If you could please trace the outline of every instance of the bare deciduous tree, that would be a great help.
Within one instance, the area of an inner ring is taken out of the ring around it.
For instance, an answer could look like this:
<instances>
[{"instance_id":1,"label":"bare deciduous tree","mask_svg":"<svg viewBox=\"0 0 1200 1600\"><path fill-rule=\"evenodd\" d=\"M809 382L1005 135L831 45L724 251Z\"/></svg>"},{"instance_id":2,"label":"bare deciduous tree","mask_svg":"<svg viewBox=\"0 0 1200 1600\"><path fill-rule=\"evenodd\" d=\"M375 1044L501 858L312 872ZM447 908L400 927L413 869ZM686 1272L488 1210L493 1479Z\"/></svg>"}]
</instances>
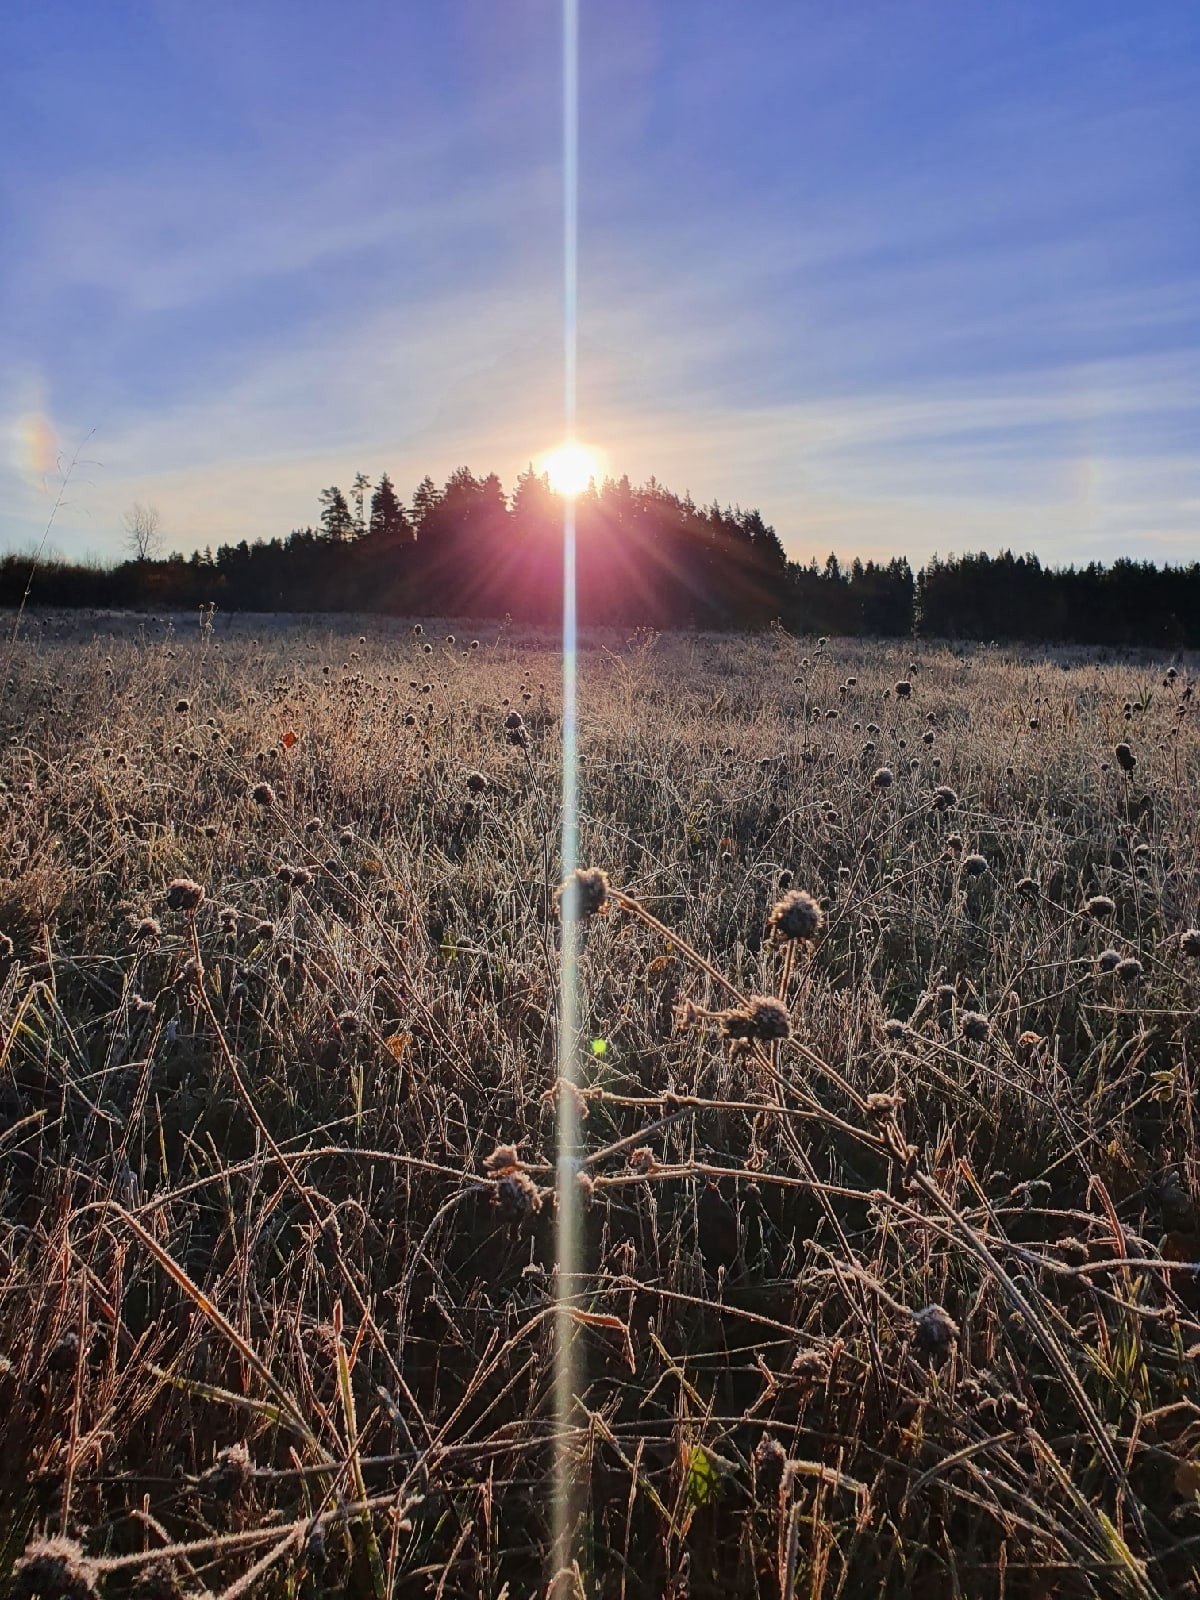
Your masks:
<instances>
[{"instance_id":1,"label":"bare deciduous tree","mask_svg":"<svg viewBox=\"0 0 1200 1600\"><path fill-rule=\"evenodd\" d=\"M137 561L150 560L157 552L160 542L160 514L157 508L136 502L124 515L125 542Z\"/></svg>"}]
</instances>

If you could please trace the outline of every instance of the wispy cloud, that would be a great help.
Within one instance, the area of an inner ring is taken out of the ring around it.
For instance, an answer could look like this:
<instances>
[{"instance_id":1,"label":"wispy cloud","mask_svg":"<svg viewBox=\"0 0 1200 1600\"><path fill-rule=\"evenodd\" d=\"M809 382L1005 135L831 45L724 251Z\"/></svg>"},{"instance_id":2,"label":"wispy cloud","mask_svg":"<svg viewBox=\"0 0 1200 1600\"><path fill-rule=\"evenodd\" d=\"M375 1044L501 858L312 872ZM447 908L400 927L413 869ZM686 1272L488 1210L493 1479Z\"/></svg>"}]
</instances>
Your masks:
<instances>
[{"instance_id":1,"label":"wispy cloud","mask_svg":"<svg viewBox=\"0 0 1200 1600\"><path fill-rule=\"evenodd\" d=\"M795 554L894 554L1013 543L1062 560L1135 552L1177 559L1200 555L1200 229L1186 209L1189 163L1200 151L1190 107L1200 83L1186 12L1167 5L1157 34L1102 0L1081 28L1044 13L1029 34L1001 10L971 21L948 11L899 25L887 8L842 16L775 1L734 21L720 5L652 8L617 0L585 27L581 363L582 424L616 470L762 508ZM128 56L155 73L158 139L136 139L137 117L105 123L101 91L79 79L87 113L102 135L94 151L53 145L50 120L32 164L0 176L0 201L13 221L0 304L1 538L20 544L41 532L45 482L31 439L77 441L94 425L100 467L79 482L56 535L65 549L115 550L122 509L135 497L161 505L168 541L186 547L281 532L312 520L323 484L387 468L402 487L465 463L512 478L560 429L556 43L535 0L497 12L474 1L397 20L391 43L404 77L329 51L367 15L351 0L339 30L322 11L277 35L283 13L215 3L204 23L178 0L155 0L156 33L126 18ZM278 36L276 71L263 75L263 53Z\"/></svg>"}]
</instances>

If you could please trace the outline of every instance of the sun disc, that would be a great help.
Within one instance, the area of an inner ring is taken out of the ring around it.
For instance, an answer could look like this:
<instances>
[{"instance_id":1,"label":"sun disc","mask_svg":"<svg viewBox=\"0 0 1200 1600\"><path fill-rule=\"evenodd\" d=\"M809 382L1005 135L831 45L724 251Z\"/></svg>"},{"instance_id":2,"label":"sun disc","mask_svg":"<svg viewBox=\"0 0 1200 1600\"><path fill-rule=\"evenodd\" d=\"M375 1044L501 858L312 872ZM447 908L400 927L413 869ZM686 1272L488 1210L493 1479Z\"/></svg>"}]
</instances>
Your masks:
<instances>
[{"instance_id":1,"label":"sun disc","mask_svg":"<svg viewBox=\"0 0 1200 1600\"><path fill-rule=\"evenodd\" d=\"M549 454L543 462L543 471L547 474L552 489L563 498L573 498L584 492L593 478L598 477L598 466L595 456L584 447L575 443L565 443Z\"/></svg>"}]
</instances>

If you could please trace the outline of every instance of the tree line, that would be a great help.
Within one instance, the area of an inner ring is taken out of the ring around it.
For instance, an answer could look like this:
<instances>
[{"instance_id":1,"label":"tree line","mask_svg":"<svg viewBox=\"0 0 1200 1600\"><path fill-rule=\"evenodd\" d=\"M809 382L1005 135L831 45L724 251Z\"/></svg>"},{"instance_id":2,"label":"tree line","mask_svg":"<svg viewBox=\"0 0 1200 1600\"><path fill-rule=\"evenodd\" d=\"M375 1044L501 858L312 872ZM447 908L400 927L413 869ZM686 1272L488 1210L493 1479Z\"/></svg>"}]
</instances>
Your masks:
<instances>
[{"instance_id":1,"label":"tree line","mask_svg":"<svg viewBox=\"0 0 1200 1600\"><path fill-rule=\"evenodd\" d=\"M1125 646L1200 647L1200 565L1168 566L1122 559L1108 565L1046 567L1034 555L932 557L916 574L903 556L884 563L790 562L776 533L757 510L697 504L651 480L637 487L624 477L594 484L576 500L578 605L582 624L753 630L777 621L793 632L902 637L908 635ZM317 523L278 537L157 559L151 538L131 545L134 558L109 565L7 555L0 562L0 605L16 606L29 588L32 605L180 609L215 603L221 610L378 612L383 614L499 618L553 625L562 612L563 502L531 467L520 475L510 496L495 473L480 477L461 467L440 487L427 475L406 503L386 473L376 483L357 473L348 492L335 485L321 491ZM146 534L146 508L137 507L126 528Z\"/></svg>"}]
</instances>

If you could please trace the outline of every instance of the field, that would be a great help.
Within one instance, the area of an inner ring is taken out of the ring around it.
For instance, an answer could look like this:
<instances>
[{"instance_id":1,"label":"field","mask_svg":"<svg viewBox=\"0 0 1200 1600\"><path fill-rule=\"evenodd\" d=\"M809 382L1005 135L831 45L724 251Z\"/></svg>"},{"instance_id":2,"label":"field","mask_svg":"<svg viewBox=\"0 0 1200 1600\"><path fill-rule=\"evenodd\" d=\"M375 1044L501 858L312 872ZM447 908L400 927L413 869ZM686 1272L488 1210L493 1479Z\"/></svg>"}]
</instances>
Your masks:
<instances>
[{"instance_id":1,"label":"field","mask_svg":"<svg viewBox=\"0 0 1200 1600\"><path fill-rule=\"evenodd\" d=\"M561 1597L1200 1595L1200 1167L1194 1088L1200 1065L1200 718L1189 662L766 637L592 636L580 658L580 862L609 874L606 903L580 923L580 1088L558 1087L560 664L556 641L497 625L26 617L5 672L0 829L0 1579L19 1593L534 1596L550 1583L554 1451L572 1462L575 1570L553 1584ZM573 1094L580 1115L583 1276L555 1315L555 1130L559 1093ZM554 1412L555 1326L574 1331L583 1379L569 1416Z\"/></svg>"}]
</instances>

